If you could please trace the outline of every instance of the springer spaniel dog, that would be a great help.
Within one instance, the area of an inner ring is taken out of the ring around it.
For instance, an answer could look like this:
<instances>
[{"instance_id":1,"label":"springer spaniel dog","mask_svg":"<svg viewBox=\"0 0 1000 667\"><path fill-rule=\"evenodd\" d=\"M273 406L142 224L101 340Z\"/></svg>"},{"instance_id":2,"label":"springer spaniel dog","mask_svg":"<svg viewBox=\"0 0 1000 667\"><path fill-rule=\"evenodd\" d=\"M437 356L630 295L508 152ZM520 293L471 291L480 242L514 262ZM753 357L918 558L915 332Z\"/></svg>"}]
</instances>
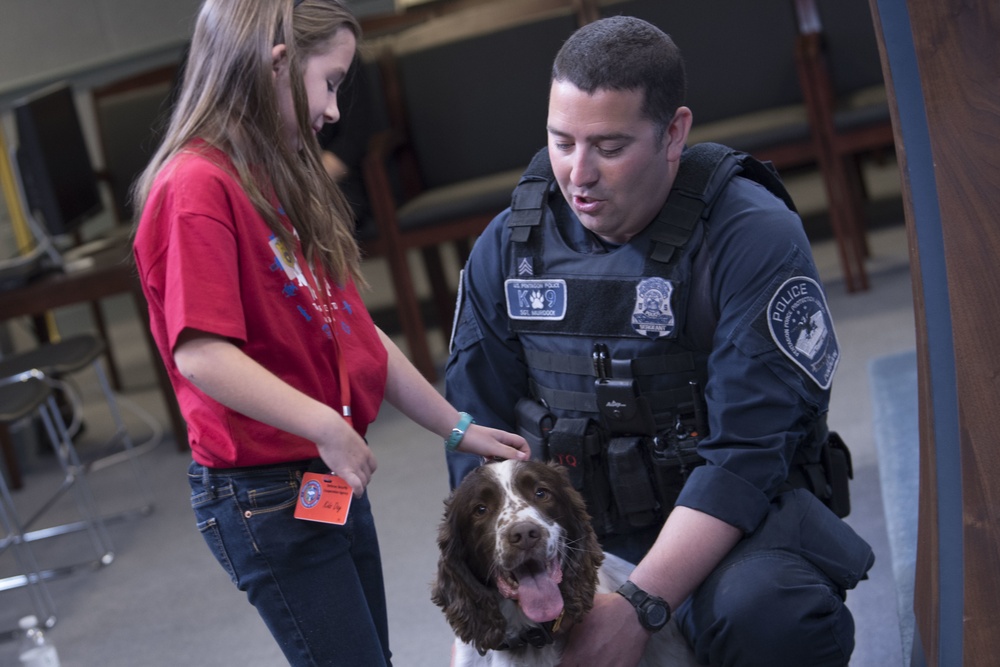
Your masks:
<instances>
[{"instance_id":1,"label":"springer spaniel dog","mask_svg":"<svg viewBox=\"0 0 1000 667\"><path fill-rule=\"evenodd\" d=\"M432 590L433 603L441 607L456 636L452 667L490 666L501 667L553 667L559 664L564 635L558 633L560 624L568 626L582 619L592 607L595 593L614 591L625 581L634 566L619 558L603 553L590 524L583 499L572 486L564 467L535 461L521 462L507 460L485 465L471 472L446 502L438 539L440 553L437 577ZM640 665L685 667L699 665L672 620L664 629L655 634Z\"/></svg>"}]
</instances>

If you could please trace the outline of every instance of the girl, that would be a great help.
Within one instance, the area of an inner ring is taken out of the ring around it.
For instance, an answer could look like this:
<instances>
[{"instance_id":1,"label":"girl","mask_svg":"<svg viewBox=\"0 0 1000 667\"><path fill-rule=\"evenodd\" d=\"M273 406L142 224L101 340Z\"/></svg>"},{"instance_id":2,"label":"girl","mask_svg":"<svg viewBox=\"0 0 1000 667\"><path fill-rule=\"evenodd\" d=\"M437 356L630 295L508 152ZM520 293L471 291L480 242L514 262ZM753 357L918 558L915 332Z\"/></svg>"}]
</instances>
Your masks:
<instances>
[{"instance_id":1,"label":"girl","mask_svg":"<svg viewBox=\"0 0 1000 667\"><path fill-rule=\"evenodd\" d=\"M165 139L136 185L135 198L140 215L133 252L149 308L151 328L186 419L193 460L188 473L198 527L217 559L259 612L292 665L382 665L390 662L380 553L365 489L377 465L363 437L384 398L426 429L444 436L449 447L485 456L527 459L529 448L519 436L478 426L449 405L371 320L358 293L360 259L347 204L322 165L316 132L339 117L336 95L355 54L360 25L339 0L206 0L200 10L181 91ZM332 471L351 486L354 497L344 526L293 518L303 473Z\"/></svg>"}]
</instances>

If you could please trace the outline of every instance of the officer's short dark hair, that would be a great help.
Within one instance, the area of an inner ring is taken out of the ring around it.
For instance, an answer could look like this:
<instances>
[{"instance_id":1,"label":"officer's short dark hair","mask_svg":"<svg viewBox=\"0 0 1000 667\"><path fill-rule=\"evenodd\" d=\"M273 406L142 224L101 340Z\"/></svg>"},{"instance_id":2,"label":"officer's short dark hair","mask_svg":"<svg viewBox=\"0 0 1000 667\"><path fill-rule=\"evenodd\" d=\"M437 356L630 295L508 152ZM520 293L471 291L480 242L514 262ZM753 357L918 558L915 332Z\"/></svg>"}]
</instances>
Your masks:
<instances>
[{"instance_id":1,"label":"officer's short dark hair","mask_svg":"<svg viewBox=\"0 0 1000 667\"><path fill-rule=\"evenodd\" d=\"M558 53L553 64L552 81L568 82L590 95L598 90L642 90L644 94L643 114L659 126L660 138L686 96L686 78L683 61L679 50L669 35L646 21L631 16L616 16L598 20L581 27L568 39Z\"/></svg>"}]
</instances>

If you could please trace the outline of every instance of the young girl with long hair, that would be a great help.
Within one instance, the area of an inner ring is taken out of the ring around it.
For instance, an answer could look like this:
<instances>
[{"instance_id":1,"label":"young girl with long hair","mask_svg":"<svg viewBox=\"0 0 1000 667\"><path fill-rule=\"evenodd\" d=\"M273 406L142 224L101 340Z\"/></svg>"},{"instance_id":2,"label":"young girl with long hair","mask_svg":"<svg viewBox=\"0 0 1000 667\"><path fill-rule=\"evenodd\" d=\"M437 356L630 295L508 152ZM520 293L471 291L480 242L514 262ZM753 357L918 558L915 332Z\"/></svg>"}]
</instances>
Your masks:
<instances>
[{"instance_id":1,"label":"young girl with long hair","mask_svg":"<svg viewBox=\"0 0 1000 667\"><path fill-rule=\"evenodd\" d=\"M456 448L488 457L528 458L528 446L520 436L475 425L446 402L371 319L358 293L360 256L347 203L322 165L316 132L339 117L336 95L355 54L360 25L340 0L205 0L199 13L181 89L164 140L134 188L136 210L141 211L133 252L149 309L151 328L186 420L192 457L189 475L197 524L214 555L260 614L292 665L375 665L390 664L384 589L377 539L365 489L378 464L363 437L384 399ZM344 526L293 518L305 472L332 472L349 484L354 496Z\"/></svg>"}]
</instances>

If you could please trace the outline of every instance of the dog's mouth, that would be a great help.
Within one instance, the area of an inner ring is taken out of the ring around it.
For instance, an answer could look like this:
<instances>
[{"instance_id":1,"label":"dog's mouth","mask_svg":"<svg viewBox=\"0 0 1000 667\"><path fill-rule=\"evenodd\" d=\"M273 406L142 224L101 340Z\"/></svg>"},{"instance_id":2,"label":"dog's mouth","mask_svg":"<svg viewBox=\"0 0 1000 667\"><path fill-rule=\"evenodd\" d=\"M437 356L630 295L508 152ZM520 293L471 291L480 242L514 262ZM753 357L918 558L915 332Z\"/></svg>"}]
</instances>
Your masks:
<instances>
[{"instance_id":1,"label":"dog's mouth","mask_svg":"<svg viewBox=\"0 0 1000 667\"><path fill-rule=\"evenodd\" d=\"M555 620L563 612L563 601L559 586L563 575L560 561L557 557L546 561L531 559L525 561L513 569L499 572L496 577L497 588L505 598L517 601L522 611L530 620L539 623Z\"/></svg>"}]
</instances>

